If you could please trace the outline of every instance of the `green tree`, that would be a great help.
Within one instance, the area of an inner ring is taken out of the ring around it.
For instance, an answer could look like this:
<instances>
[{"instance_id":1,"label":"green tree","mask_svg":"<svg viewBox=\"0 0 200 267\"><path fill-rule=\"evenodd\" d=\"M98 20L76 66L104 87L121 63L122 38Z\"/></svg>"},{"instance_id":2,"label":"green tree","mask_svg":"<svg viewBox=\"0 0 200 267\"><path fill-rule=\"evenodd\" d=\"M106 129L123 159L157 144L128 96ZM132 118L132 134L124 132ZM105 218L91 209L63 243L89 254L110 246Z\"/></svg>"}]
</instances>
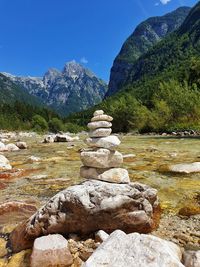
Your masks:
<instances>
[{"instance_id":1,"label":"green tree","mask_svg":"<svg viewBox=\"0 0 200 267\"><path fill-rule=\"evenodd\" d=\"M49 121L48 126L49 124L49 130L52 132L56 133L60 131L64 130L63 122L59 119L57 118L53 118Z\"/></svg>"},{"instance_id":2,"label":"green tree","mask_svg":"<svg viewBox=\"0 0 200 267\"><path fill-rule=\"evenodd\" d=\"M48 124L47 122L42 116L38 115L34 115L32 119L32 126L34 130L39 132L43 132L48 130Z\"/></svg>"}]
</instances>

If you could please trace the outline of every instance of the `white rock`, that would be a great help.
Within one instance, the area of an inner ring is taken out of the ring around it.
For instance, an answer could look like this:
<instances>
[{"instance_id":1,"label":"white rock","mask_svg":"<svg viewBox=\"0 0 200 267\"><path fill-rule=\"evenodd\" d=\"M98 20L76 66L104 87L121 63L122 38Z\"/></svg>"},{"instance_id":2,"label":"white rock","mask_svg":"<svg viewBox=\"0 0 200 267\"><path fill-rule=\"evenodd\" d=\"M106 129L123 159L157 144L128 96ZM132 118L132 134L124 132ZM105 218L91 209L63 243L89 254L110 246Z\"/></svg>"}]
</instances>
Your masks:
<instances>
[{"instance_id":1,"label":"white rock","mask_svg":"<svg viewBox=\"0 0 200 267\"><path fill-rule=\"evenodd\" d=\"M94 116L91 120L91 122L98 121L106 121L111 122L113 119L111 116L103 114L104 115L100 115Z\"/></svg>"},{"instance_id":2,"label":"white rock","mask_svg":"<svg viewBox=\"0 0 200 267\"><path fill-rule=\"evenodd\" d=\"M96 110L93 114L93 116L103 115L104 113L104 111L102 110Z\"/></svg>"},{"instance_id":3,"label":"white rock","mask_svg":"<svg viewBox=\"0 0 200 267\"><path fill-rule=\"evenodd\" d=\"M63 236L58 234L54 234L54 235L43 236L36 239L35 239L33 247L33 251L31 257L31 262L30 266L32 267L36 267L63 266L70 266L73 262L72 256L70 251L68 247L68 242Z\"/></svg>"},{"instance_id":4,"label":"white rock","mask_svg":"<svg viewBox=\"0 0 200 267\"><path fill-rule=\"evenodd\" d=\"M110 135L112 131L112 129L110 128L100 128L93 130L89 132L89 136L92 137L106 137Z\"/></svg>"},{"instance_id":5,"label":"white rock","mask_svg":"<svg viewBox=\"0 0 200 267\"><path fill-rule=\"evenodd\" d=\"M185 251L183 257L183 263L185 267L200 267L200 250L196 251Z\"/></svg>"},{"instance_id":6,"label":"white rock","mask_svg":"<svg viewBox=\"0 0 200 267\"><path fill-rule=\"evenodd\" d=\"M15 144L11 143L6 145L6 150L9 151L18 151L19 149Z\"/></svg>"},{"instance_id":7,"label":"white rock","mask_svg":"<svg viewBox=\"0 0 200 267\"><path fill-rule=\"evenodd\" d=\"M111 234L108 239L102 243L90 257L81 267L100 267L104 266L109 267L173 267L185 267L181 262L182 253L179 247L171 242L163 240L157 237L150 235L146 235L142 234L134 233L127 235L123 232L119 230L117 230Z\"/></svg>"},{"instance_id":8,"label":"white rock","mask_svg":"<svg viewBox=\"0 0 200 267\"><path fill-rule=\"evenodd\" d=\"M169 171L179 173L186 173L184 174L195 173L200 172L200 162L196 162L194 163L182 164L178 164L169 166Z\"/></svg>"},{"instance_id":9,"label":"white rock","mask_svg":"<svg viewBox=\"0 0 200 267\"><path fill-rule=\"evenodd\" d=\"M82 161L84 166L92 167L97 168L105 168L118 167L122 164L123 160L123 158L122 154L117 151L111 151L107 149L99 149L95 151L85 151L81 152L81 161Z\"/></svg>"},{"instance_id":10,"label":"white rock","mask_svg":"<svg viewBox=\"0 0 200 267\"><path fill-rule=\"evenodd\" d=\"M115 136L111 135L111 136L99 138L87 138L86 141L85 141L88 146L93 147L105 148L114 150L117 146L119 146L121 142L117 136Z\"/></svg>"},{"instance_id":11,"label":"white rock","mask_svg":"<svg viewBox=\"0 0 200 267\"><path fill-rule=\"evenodd\" d=\"M109 238L109 236L105 231L101 230L99 230L99 231L95 233L95 241L97 242L101 242L101 243Z\"/></svg>"},{"instance_id":12,"label":"white rock","mask_svg":"<svg viewBox=\"0 0 200 267\"><path fill-rule=\"evenodd\" d=\"M100 128L110 128L112 127L112 123L107 121L94 121L96 122L92 122L88 123L87 127L91 130L97 129Z\"/></svg>"},{"instance_id":13,"label":"white rock","mask_svg":"<svg viewBox=\"0 0 200 267\"><path fill-rule=\"evenodd\" d=\"M8 170L12 169L12 167L9 162L9 161L5 156L1 155L0 156L0 170Z\"/></svg>"},{"instance_id":14,"label":"white rock","mask_svg":"<svg viewBox=\"0 0 200 267\"><path fill-rule=\"evenodd\" d=\"M16 146L20 149L27 149L28 147L26 143L27 142L20 142L22 141L18 142L17 141Z\"/></svg>"},{"instance_id":15,"label":"white rock","mask_svg":"<svg viewBox=\"0 0 200 267\"><path fill-rule=\"evenodd\" d=\"M50 136L45 136L43 142L44 143L53 143L55 138L55 136L49 135Z\"/></svg>"},{"instance_id":16,"label":"white rock","mask_svg":"<svg viewBox=\"0 0 200 267\"><path fill-rule=\"evenodd\" d=\"M0 152L6 151L6 145L4 143L0 142Z\"/></svg>"},{"instance_id":17,"label":"white rock","mask_svg":"<svg viewBox=\"0 0 200 267\"><path fill-rule=\"evenodd\" d=\"M42 158L34 156L30 156L27 160L27 162L32 162L30 163L34 162L38 162L42 160L40 159Z\"/></svg>"},{"instance_id":18,"label":"white rock","mask_svg":"<svg viewBox=\"0 0 200 267\"><path fill-rule=\"evenodd\" d=\"M122 168L113 168L106 171L98 176L98 179L101 180L109 182L118 183L130 183L129 175L127 170Z\"/></svg>"}]
</instances>

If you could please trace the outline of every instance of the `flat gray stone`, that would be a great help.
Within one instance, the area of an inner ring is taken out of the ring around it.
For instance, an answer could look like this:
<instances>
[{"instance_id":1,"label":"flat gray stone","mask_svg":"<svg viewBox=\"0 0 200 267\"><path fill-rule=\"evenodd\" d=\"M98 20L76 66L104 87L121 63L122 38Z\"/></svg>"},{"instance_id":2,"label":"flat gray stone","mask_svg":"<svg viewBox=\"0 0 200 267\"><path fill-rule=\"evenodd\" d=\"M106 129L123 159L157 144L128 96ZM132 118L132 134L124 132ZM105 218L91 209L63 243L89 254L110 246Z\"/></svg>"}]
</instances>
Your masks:
<instances>
[{"instance_id":1,"label":"flat gray stone","mask_svg":"<svg viewBox=\"0 0 200 267\"><path fill-rule=\"evenodd\" d=\"M88 151L82 151L80 157L82 162L84 166L96 168L104 168L119 167L123 162L123 157L121 153L117 151L111 151L107 149L104 149L100 148L100 149Z\"/></svg>"},{"instance_id":2,"label":"flat gray stone","mask_svg":"<svg viewBox=\"0 0 200 267\"><path fill-rule=\"evenodd\" d=\"M99 128L94 130L93 130L89 132L89 137L106 137L110 135L112 131L112 129L110 128Z\"/></svg>"},{"instance_id":3,"label":"flat gray stone","mask_svg":"<svg viewBox=\"0 0 200 267\"><path fill-rule=\"evenodd\" d=\"M98 179L99 175L103 173L104 172L110 168L106 169L108 168L104 169L106 168L96 168L84 166L81 166L80 171L80 177L88 179Z\"/></svg>"},{"instance_id":4,"label":"flat gray stone","mask_svg":"<svg viewBox=\"0 0 200 267\"><path fill-rule=\"evenodd\" d=\"M87 145L91 147L104 148L111 149L113 150L120 145L121 142L117 136L111 135L111 136L99 138L87 138L86 141L85 141Z\"/></svg>"},{"instance_id":5,"label":"flat gray stone","mask_svg":"<svg viewBox=\"0 0 200 267\"><path fill-rule=\"evenodd\" d=\"M129 175L127 170L122 168L111 168L105 169L101 168L97 168L82 166L80 169L80 175L82 178L91 179L95 179L109 182L116 183L128 183L130 182Z\"/></svg>"},{"instance_id":6,"label":"flat gray stone","mask_svg":"<svg viewBox=\"0 0 200 267\"><path fill-rule=\"evenodd\" d=\"M161 166L161 171L171 172L183 174L198 173L200 172L200 162L193 162L195 163L179 164L171 165Z\"/></svg>"},{"instance_id":7,"label":"flat gray stone","mask_svg":"<svg viewBox=\"0 0 200 267\"><path fill-rule=\"evenodd\" d=\"M98 121L106 121L110 122L114 119L110 116L105 114L101 115L99 115L92 117L91 122Z\"/></svg>"},{"instance_id":8,"label":"flat gray stone","mask_svg":"<svg viewBox=\"0 0 200 267\"><path fill-rule=\"evenodd\" d=\"M113 168L104 172L98 176L98 179L105 181L116 183L130 183L129 175L127 170L122 168Z\"/></svg>"},{"instance_id":9,"label":"flat gray stone","mask_svg":"<svg viewBox=\"0 0 200 267\"><path fill-rule=\"evenodd\" d=\"M96 122L92 122L88 123L87 127L91 130L94 130L100 128L110 128L112 127L112 123L107 121L94 121Z\"/></svg>"}]
</instances>

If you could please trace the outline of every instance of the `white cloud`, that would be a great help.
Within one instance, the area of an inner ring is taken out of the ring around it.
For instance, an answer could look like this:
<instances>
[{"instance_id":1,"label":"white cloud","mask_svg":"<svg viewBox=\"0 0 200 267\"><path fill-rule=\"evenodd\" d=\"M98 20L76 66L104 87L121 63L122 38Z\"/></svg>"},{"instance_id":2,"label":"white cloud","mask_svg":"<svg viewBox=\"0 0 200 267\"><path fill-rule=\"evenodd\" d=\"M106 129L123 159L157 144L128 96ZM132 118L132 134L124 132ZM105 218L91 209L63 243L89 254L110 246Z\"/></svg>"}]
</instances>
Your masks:
<instances>
[{"instance_id":1,"label":"white cloud","mask_svg":"<svg viewBox=\"0 0 200 267\"><path fill-rule=\"evenodd\" d=\"M160 2L164 5L168 4L171 0L160 0Z\"/></svg>"},{"instance_id":2,"label":"white cloud","mask_svg":"<svg viewBox=\"0 0 200 267\"><path fill-rule=\"evenodd\" d=\"M157 2L153 5L158 6L159 6L159 4L161 3Z\"/></svg>"},{"instance_id":3,"label":"white cloud","mask_svg":"<svg viewBox=\"0 0 200 267\"><path fill-rule=\"evenodd\" d=\"M80 60L81 63L86 64L88 63L88 60L84 57L83 56Z\"/></svg>"}]
</instances>

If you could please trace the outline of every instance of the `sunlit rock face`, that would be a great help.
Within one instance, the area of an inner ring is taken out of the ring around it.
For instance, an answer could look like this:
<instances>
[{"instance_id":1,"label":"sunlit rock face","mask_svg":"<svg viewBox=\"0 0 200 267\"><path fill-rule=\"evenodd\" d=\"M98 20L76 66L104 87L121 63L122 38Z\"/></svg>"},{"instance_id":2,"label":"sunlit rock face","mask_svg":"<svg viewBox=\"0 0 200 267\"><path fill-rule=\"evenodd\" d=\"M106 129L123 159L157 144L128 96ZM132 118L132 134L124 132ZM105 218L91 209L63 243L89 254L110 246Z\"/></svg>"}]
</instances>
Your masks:
<instances>
[{"instance_id":1,"label":"sunlit rock face","mask_svg":"<svg viewBox=\"0 0 200 267\"><path fill-rule=\"evenodd\" d=\"M38 97L46 104L54 109L61 114L66 115L66 114L82 110L99 103L103 98L107 90L107 84L90 71L74 61L66 63L62 71L52 68L45 73L43 77L19 77L6 73L2 73L11 79L15 83L21 86L27 90L30 94Z\"/></svg>"}]
</instances>

